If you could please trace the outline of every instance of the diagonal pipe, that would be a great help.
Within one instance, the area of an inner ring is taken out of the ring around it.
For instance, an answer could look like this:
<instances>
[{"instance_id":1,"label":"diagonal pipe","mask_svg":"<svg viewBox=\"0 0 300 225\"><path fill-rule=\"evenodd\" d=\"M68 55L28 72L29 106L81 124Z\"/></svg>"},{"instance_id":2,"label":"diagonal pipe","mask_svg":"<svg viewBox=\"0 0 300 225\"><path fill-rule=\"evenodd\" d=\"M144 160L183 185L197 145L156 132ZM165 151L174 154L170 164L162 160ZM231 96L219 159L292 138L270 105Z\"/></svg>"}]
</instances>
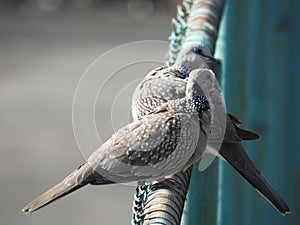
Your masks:
<instances>
[{"instance_id":1,"label":"diagonal pipe","mask_svg":"<svg viewBox=\"0 0 300 225\"><path fill-rule=\"evenodd\" d=\"M162 224L175 225L179 225L181 222L185 224L196 224L193 218L195 218L194 211L189 200L193 199L199 202L208 199L203 199L203 195L199 195L195 198L189 194L188 198L188 202L185 209L185 214L183 220L182 218L187 192L191 193L200 192L205 193L209 189L218 188L218 166L213 169L214 174L210 174L210 177L217 175L211 179L200 178L205 185L203 191L196 182L191 181L191 186L189 189L192 172L192 168L189 168L187 171L178 173L169 177L165 181L146 185L144 184L137 187L133 203L133 213L132 224L137 225ZM193 43L201 43L207 46L213 55L216 41L218 35L218 31L225 2L225 0L193 0L195 1L184 0L182 5L178 9L178 14L175 20L173 20L173 30L171 35L169 56L167 64L171 65L178 51L182 45ZM216 224L217 217L214 213L213 218L206 215L201 220L201 224ZM191 179L198 179L197 175ZM208 184L211 187L207 188ZM217 207L215 203L214 207Z\"/></svg>"}]
</instances>

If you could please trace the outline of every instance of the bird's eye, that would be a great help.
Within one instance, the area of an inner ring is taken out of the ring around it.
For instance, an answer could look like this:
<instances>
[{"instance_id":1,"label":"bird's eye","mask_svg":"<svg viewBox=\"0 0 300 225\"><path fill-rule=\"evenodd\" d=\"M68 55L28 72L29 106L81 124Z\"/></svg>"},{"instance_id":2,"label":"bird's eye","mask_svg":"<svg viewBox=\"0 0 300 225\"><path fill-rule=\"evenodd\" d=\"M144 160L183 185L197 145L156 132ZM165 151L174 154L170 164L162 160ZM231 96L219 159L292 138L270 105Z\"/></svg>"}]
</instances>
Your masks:
<instances>
[{"instance_id":1,"label":"bird's eye","mask_svg":"<svg viewBox=\"0 0 300 225\"><path fill-rule=\"evenodd\" d=\"M196 54L203 55L204 55L203 50L203 49L199 47L195 47L193 50Z\"/></svg>"}]
</instances>

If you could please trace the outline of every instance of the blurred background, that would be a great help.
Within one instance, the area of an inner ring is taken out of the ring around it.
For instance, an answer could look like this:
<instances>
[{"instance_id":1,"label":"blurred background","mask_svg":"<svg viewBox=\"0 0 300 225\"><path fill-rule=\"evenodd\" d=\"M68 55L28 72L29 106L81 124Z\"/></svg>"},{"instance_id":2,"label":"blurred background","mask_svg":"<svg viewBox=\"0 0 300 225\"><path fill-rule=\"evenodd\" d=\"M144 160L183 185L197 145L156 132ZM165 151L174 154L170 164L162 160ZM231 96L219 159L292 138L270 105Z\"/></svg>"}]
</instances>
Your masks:
<instances>
[{"instance_id":1,"label":"blurred background","mask_svg":"<svg viewBox=\"0 0 300 225\"><path fill-rule=\"evenodd\" d=\"M242 119L244 127L257 132L262 136L261 140L245 143L246 150L259 169L265 176L290 207L292 214L283 217L275 210L251 187L236 174L228 164L223 163L222 180L222 188L220 224L243 224L247 225L260 224L300 224L300 179L299 148L298 140L300 120L300 106L299 102L300 92L299 84L300 58L300 22L297 11L300 7L300 1L294 0L283 1L279 0L257 0L249 1L227 0L216 53L223 59L224 64L222 78L225 95L227 110Z\"/></svg>"},{"instance_id":2,"label":"blurred background","mask_svg":"<svg viewBox=\"0 0 300 225\"><path fill-rule=\"evenodd\" d=\"M172 15L175 14L175 7L172 2L164 1L108 1L76 0L44 0L6 1L0 0L0 100L1 104L0 117L0 174L1 179L0 190L0 225L32 224L104 224L108 225L125 224L130 224L132 202L135 188L121 185L112 185L104 187L89 186L71 196L29 216L20 211L26 204L61 180L84 161L76 144L72 128L72 104L75 90L82 75L89 65L98 57L107 51L122 44L130 42L150 39L167 41L171 28L170 23ZM98 119L104 138L110 137L112 133L110 118ZM104 102L101 107L110 109L108 103ZM120 110L120 115L129 112ZM152 65L148 70L158 65ZM107 74L98 74L103 77Z\"/></svg>"},{"instance_id":3,"label":"blurred background","mask_svg":"<svg viewBox=\"0 0 300 225\"><path fill-rule=\"evenodd\" d=\"M113 185L102 187L89 186L31 215L25 215L20 211L27 203L62 179L84 161L77 147L72 128L72 101L79 80L86 69L98 56L115 47L128 42L151 39L167 41L171 28L170 22L175 13L175 5L180 1L128 0L111 1L99 0L0 0L0 155L0 225L49 224L129 224L131 220L131 211L134 187L119 185ZM298 78L299 64L299 21L296 16L299 1L247 1L229 0L220 35L217 52L224 62L225 95L229 111L246 121L245 126L261 133L263 140L248 146L251 155L258 166L291 207L293 214L282 218L242 179L228 166L224 164L222 209L221 224L253 224L259 217L263 218L261 224L300 224L299 211L300 170L298 160L299 96ZM110 119L100 119L96 122L104 128L106 137L111 136ZM109 104L104 102L101 107L109 109Z\"/></svg>"}]
</instances>

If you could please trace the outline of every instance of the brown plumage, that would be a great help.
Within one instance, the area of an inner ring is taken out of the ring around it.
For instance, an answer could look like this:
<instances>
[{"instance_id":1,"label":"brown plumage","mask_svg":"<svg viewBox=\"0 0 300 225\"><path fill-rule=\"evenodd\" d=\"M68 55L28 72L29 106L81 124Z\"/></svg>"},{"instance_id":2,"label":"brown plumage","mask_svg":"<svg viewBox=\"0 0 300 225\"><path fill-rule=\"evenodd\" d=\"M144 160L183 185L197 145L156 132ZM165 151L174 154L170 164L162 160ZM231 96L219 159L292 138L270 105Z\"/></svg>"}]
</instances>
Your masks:
<instances>
[{"instance_id":1,"label":"brown plumage","mask_svg":"<svg viewBox=\"0 0 300 225\"><path fill-rule=\"evenodd\" d=\"M162 105L151 113L134 121L128 125L120 129L91 155L86 163L81 166L61 182L49 190L27 205L23 210L26 213L30 213L88 184L99 185L108 184L116 182L147 181L158 180L182 170L189 162L196 149L199 150L200 142L203 153L205 148L210 117L209 106L205 96L199 91L192 94L187 93L187 97L172 101Z\"/></svg>"},{"instance_id":2,"label":"brown plumage","mask_svg":"<svg viewBox=\"0 0 300 225\"><path fill-rule=\"evenodd\" d=\"M159 105L171 100L182 97L184 94L187 83L187 79L193 74L198 73L200 68L205 66L204 62L212 59L207 46L191 44L183 47L178 56L173 67L162 67L155 70L151 71L141 83L136 92L136 100L133 106L133 117L138 118L146 114ZM256 167L247 154L241 143L242 141L249 140L255 140L261 137L257 134L240 128L241 121L236 117L227 113L226 118L226 127L224 139L219 151L220 152L212 152L227 162L240 174L264 197L283 215L287 214L291 211L285 202L273 188ZM194 160L198 160L203 154L194 155ZM220 100L218 99L208 99L210 104Z\"/></svg>"}]
</instances>

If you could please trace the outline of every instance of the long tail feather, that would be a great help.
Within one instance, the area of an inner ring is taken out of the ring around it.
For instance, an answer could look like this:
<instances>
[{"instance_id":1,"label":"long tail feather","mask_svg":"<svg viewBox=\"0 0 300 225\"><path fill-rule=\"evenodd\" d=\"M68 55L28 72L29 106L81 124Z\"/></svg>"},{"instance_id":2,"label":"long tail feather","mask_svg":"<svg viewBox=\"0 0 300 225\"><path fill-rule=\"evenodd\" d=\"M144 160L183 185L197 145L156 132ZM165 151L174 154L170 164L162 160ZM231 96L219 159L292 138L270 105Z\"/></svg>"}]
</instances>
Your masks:
<instances>
[{"instance_id":1,"label":"long tail feather","mask_svg":"<svg viewBox=\"0 0 300 225\"><path fill-rule=\"evenodd\" d=\"M285 215L290 212L289 206L285 203L268 182L255 166L245 151L241 143L223 143L219 153L220 153L222 157L236 169L255 189L264 197L283 215Z\"/></svg>"},{"instance_id":2,"label":"long tail feather","mask_svg":"<svg viewBox=\"0 0 300 225\"><path fill-rule=\"evenodd\" d=\"M67 177L61 182L37 198L32 202L22 209L22 211L26 213L30 213L66 195L96 180L95 173L91 167L86 163L85 163Z\"/></svg>"}]
</instances>

